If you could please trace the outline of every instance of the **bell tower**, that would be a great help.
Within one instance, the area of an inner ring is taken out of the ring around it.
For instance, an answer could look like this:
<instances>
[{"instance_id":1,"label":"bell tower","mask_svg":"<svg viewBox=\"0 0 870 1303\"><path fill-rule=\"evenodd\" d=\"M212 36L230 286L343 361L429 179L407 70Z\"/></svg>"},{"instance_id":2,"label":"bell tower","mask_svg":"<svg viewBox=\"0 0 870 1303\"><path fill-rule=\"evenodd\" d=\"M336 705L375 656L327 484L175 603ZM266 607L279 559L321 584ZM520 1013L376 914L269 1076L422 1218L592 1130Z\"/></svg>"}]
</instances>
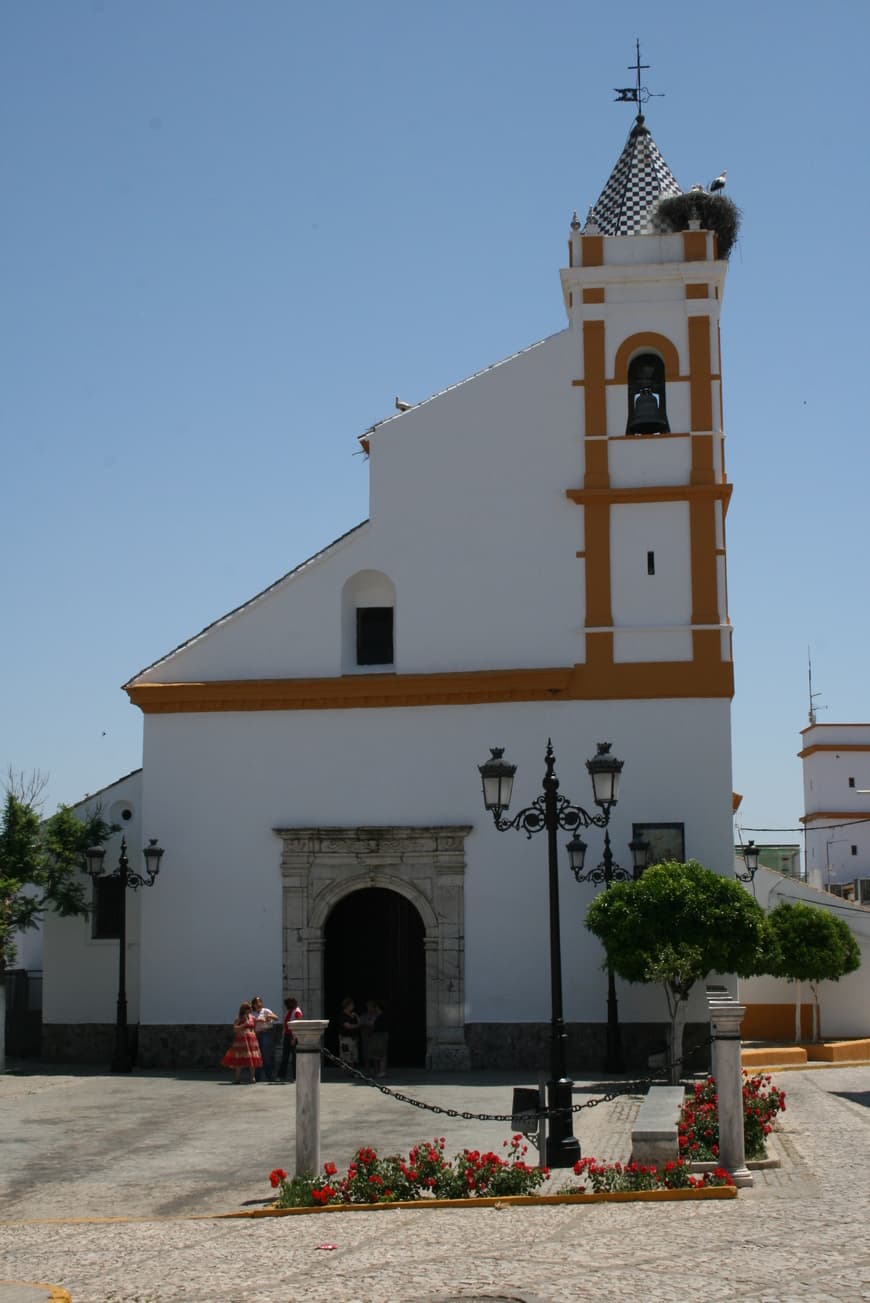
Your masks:
<instances>
[{"instance_id":1,"label":"bell tower","mask_svg":"<svg viewBox=\"0 0 870 1303\"><path fill-rule=\"evenodd\" d=\"M561 273L565 307L576 342L576 377L571 381L579 395L581 482L565 488L580 515L585 665L580 667L586 697L730 697L733 693L730 627L726 601L725 520L731 489L725 473L719 323L727 264L718 249L716 206L734 206L698 187L684 195L664 160L640 112L601 195L582 226L574 215L568 241L568 265Z\"/></svg>"}]
</instances>

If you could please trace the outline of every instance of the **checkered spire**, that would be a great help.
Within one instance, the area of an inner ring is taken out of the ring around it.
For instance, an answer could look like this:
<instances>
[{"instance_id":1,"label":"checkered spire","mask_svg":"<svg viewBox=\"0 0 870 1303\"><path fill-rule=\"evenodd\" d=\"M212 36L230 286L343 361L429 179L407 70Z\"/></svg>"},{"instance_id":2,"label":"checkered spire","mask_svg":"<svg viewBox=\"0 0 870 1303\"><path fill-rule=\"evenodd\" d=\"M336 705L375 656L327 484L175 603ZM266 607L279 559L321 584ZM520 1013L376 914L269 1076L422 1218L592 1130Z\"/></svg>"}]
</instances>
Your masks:
<instances>
[{"instance_id":1,"label":"checkered spire","mask_svg":"<svg viewBox=\"0 0 870 1303\"><path fill-rule=\"evenodd\" d=\"M596 204L590 212L590 221L599 232L606 235L636 235L650 231L648 220L651 209L659 199L683 193L669 169L644 122L643 115L639 114L619 158Z\"/></svg>"}]
</instances>

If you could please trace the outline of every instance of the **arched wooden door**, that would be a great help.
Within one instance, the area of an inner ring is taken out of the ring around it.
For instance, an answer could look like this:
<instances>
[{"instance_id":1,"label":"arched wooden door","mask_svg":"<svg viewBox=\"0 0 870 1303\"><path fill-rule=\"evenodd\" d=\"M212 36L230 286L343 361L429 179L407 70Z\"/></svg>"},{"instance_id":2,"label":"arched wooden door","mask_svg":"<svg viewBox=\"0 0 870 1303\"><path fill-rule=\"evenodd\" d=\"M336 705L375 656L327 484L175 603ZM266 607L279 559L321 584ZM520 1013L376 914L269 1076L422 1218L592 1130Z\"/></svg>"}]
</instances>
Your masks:
<instances>
[{"instance_id":1,"label":"arched wooden door","mask_svg":"<svg viewBox=\"0 0 870 1303\"><path fill-rule=\"evenodd\" d=\"M385 888L372 887L358 890L342 898L332 910L325 924L324 982L325 1014L334 1019L344 998L351 995L361 1013L368 999L379 999L387 1016L389 1031L388 1061L391 1066L424 1067L426 1052L426 1009L424 927L419 911L402 894Z\"/></svg>"}]
</instances>

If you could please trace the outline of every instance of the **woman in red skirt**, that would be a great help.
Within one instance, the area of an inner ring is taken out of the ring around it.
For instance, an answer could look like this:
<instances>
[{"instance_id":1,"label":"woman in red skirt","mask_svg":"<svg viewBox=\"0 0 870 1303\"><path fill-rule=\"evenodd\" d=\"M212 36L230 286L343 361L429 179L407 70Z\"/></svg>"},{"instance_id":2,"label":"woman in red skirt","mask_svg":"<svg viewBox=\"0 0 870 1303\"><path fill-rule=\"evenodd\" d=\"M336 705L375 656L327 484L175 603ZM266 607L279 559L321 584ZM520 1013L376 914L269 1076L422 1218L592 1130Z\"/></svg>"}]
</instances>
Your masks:
<instances>
[{"instance_id":1,"label":"woman in red skirt","mask_svg":"<svg viewBox=\"0 0 870 1303\"><path fill-rule=\"evenodd\" d=\"M234 1084L240 1084L242 1068L248 1068L250 1076L250 1084L255 1084L255 1070L262 1065L262 1058L258 1045L251 1003L243 1002L240 1007L238 1015L233 1024L234 1039L232 1045L221 1060L222 1065L234 1069Z\"/></svg>"}]
</instances>

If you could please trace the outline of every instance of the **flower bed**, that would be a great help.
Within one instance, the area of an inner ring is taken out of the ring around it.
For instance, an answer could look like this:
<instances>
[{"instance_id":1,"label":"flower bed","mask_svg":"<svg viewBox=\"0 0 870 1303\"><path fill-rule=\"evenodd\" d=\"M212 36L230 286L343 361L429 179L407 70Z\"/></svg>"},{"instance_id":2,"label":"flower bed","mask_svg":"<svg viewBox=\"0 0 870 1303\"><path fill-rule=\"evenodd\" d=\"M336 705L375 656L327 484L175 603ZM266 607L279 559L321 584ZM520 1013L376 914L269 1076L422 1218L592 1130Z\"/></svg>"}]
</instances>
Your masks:
<instances>
[{"instance_id":1,"label":"flower bed","mask_svg":"<svg viewBox=\"0 0 870 1303\"><path fill-rule=\"evenodd\" d=\"M699 1175L692 1175L683 1158L666 1162L660 1172L655 1164L641 1164L634 1162L624 1165L617 1162L603 1164L593 1158L584 1158L574 1165L574 1174L590 1181L593 1193L615 1192L619 1191L692 1190L723 1186L733 1186L732 1178L726 1170L716 1167ZM584 1185L578 1188L577 1193L585 1193Z\"/></svg>"},{"instance_id":2,"label":"flower bed","mask_svg":"<svg viewBox=\"0 0 870 1303\"><path fill-rule=\"evenodd\" d=\"M684 1106L678 1130L680 1156L689 1161L716 1162L719 1155L719 1133L718 1100L715 1080L709 1076L705 1082L696 1083ZM745 1156L747 1160L757 1160L766 1158L765 1140L773 1129L777 1114L785 1110L785 1093L772 1084L771 1075L744 1075L743 1092Z\"/></svg>"},{"instance_id":3,"label":"flower bed","mask_svg":"<svg viewBox=\"0 0 870 1303\"><path fill-rule=\"evenodd\" d=\"M451 1161L444 1156L444 1137L413 1146L406 1158L398 1155L380 1158L372 1147L360 1147L342 1177L334 1163L325 1163L322 1175L288 1177L284 1169L274 1168L269 1180L277 1193L274 1210L291 1210L452 1202L499 1201L536 1202L535 1194L549 1179L549 1169L529 1166L525 1161L527 1148L521 1135L504 1142L505 1154L465 1149ZM653 1165L606 1163L588 1157L575 1163L574 1172L581 1182L547 1197L545 1201L563 1202L611 1195L616 1198L667 1192L666 1198L732 1185L730 1176L721 1169L693 1177L682 1160L666 1164L660 1173Z\"/></svg>"},{"instance_id":4,"label":"flower bed","mask_svg":"<svg viewBox=\"0 0 870 1303\"><path fill-rule=\"evenodd\" d=\"M444 1137L414 1145L407 1158L397 1155L382 1158L370 1147L360 1147L341 1178L334 1163L325 1163L322 1176L297 1176L290 1179L282 1169L275 1169L270 1175L271 1186L278 1190L276 1206L287 1207L408 1202L425 1198L452 1199L484 1196L527 1195L534 1192L549 1179L549 1169L529 1166L524 1160L528 1149L521 1135L504 1142L505 1155L466 1149L451 1162L444 1155Z\"/></svg>"}]
</instances>

